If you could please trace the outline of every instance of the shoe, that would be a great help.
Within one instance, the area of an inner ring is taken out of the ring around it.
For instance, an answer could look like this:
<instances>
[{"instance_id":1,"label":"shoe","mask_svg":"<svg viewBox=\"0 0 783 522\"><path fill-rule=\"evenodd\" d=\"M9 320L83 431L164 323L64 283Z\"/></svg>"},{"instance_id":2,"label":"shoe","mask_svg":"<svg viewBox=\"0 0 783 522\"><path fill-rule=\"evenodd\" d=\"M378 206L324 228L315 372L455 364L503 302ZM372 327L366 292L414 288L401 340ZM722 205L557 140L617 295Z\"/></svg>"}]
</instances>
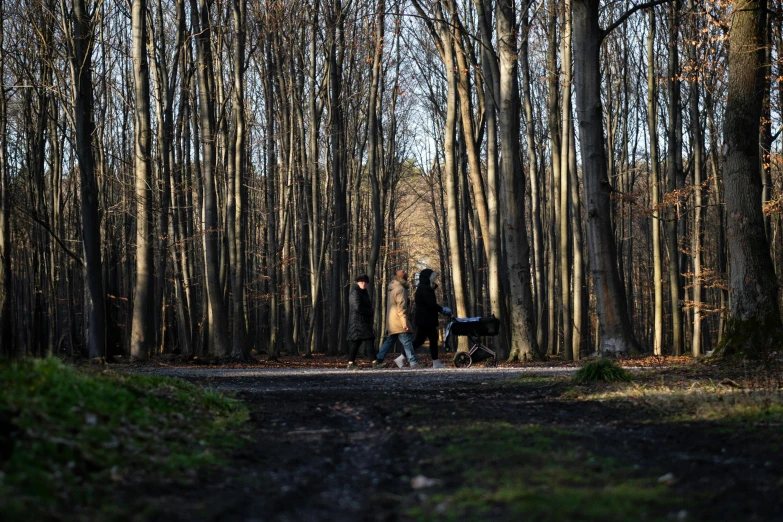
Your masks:
<instances>
[{"instance_id":1,"label":"shoe","mask_svg":"<svg viewBox=\"0 0 783 522\"><path fill-rule=\"evenodd\" d=\"M394 359L395 364L400 368L403 368L404 366L405 360L405 356L404 355L400 355L400 356Z\"/></svg>"},{"instance_id":2,"label":"shoe","mask_svg":"<svg viewBox=\"0 0 783 522\"><path fill-rule=\"evenodd\" d=\"M356 371L360 370L360 367L353 362L349 362L347 366L347 370L352 371Z\"/></svg>"},{"instance_id":3,"label":"shoe","mask_svg":"<svg viewBox=\"0 0 783 522\"><path fill-rule=\"evenodd\" d=\"M437 359L433 361L432 369L442 369L447 367L439 360Z\"/></svg>"},{"instance_id":4,"label":"shoe","mask_svg":"<svg viewBox=\"0 0 783 522\"><path fill-rule=\"evenodd\" d=\"M374 369L383 369L386 367L384 361L375 360L374 362L373 360L372 367Z\"/></svg>"},{"instance_id":5,"label":"shoe","mask_svg":"<svg viewBox=\"0 0 783 522\"><path fill-rule=\"evenodd\" d=\"M423 365L417 362L411 362L410 365L410 369L423 369L424 367Z\"/></svg>"}]
</instances>

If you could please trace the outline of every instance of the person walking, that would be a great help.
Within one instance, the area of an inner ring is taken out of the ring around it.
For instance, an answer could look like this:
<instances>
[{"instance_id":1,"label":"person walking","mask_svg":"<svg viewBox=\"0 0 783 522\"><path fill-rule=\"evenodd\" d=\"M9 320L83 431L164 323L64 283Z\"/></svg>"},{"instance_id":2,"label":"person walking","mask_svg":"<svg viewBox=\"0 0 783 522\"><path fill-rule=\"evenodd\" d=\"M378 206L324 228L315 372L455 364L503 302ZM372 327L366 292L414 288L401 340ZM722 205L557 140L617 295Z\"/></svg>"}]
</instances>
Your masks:
<instances>
[{"instance_id":1,"label":"person walking","mask_svg":"<svg viewBox=\"0 0 783 522\"><path fill-rule=\"evenodd\" d=\"M420 347L428 338L430 345L430 352L434 368L444 368L443 363L439 360L438 349L439 336L438 327L438 314L451 315L451 310L447 307L439 305L436 300L435 291L440 272L426 268L420 272L418 285L414 296L415 304L415 313L414 322L417 328L415 337L413 341L413 349Z\"/></svg>"},{"instance_id":2,"label":"person walking","mask_svg":"<svg viewBox=\"0 0 783 522\"><path fill-rule=\"evenodd\" d=\"M384 360L386 355L398 339L402 344L405 355L401 355L394 360L398 367L403 367L405 358L409 360L410 368L415 368L419 364L414 351L410 332L411 328L408 316L408 306L409 305L407 271L397 270L396 275L388 287L386 314L386 336L376 359L373 363L373 368L380 368L384 366Z\"/></svg>"},{"instance_id":3,"label":"person walking","mask_svg":"<svg viewBox=\"0 0 783 522\"><path fill-rule=\"evenodd\" d=\"M347 370L359 370L359 368L355 363L355 359L359 349L363 342L375 339L375 333L373 327L373 320L374 312L371 299L367 290L367 286L369 282L369 276L362 274L355 279L356 283L351 290L349 298L349 320L347 338L349 342L349 353Z\"/></svg>"}]
</instances>

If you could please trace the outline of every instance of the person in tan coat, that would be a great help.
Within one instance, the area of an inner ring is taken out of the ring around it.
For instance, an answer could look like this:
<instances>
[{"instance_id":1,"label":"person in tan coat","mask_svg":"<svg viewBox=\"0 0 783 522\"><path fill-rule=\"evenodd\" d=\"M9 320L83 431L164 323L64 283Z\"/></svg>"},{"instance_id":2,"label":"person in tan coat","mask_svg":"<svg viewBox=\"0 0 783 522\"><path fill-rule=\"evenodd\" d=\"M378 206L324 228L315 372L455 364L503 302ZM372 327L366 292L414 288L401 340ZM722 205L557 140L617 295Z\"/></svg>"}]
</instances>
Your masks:
<instances>
[{"instance_id":1,"label":"person in tan coat","mask_svg":"<svg viewBox=\"0 0 783 522\"><path fill-rule=\"evenodd\" d=\"M376 359L372 367L383 367L384 359L389 350L394 346L395 342L399 339L403 346L405 355L394 360L398 367L402 367L406 356L412 368L418 365L418 360L413 349L410 322L408 314L408 306L409 302L407 274L406 270L397 270L396 275L388 287L386 318L386 336Z\"/></svg>"}]
</instances>

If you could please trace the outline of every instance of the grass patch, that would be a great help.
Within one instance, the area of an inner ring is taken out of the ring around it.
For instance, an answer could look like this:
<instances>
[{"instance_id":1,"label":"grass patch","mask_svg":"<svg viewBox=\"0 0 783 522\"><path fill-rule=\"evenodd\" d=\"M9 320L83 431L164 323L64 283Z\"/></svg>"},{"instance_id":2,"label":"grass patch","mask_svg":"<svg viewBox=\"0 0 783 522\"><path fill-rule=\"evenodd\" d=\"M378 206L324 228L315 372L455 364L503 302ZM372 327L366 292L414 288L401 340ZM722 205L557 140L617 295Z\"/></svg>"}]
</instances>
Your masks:
<instances>
[{"instance_id":1,"label":"grass patch","mask_svg":"<svg viewBox=\"0 0 783 522\"><path fill-rule=\"evenodd\" d=\"M600 381L607 382L627 382L631 381L631 374L622 368L615 362L606 358L602 358L595 361L591 361L583 365L574 376L574 380L579 383L587 383Z\"/></svg>"},{"instance_id":2,"label":"grass patch","mask_svg":"<svg viewBox=\"0 0 783 522\"><path fill-rule=\"evenodd\" d=\"M558 376L527 375L523 374L516 378L504 382L503 384L524 385L551 384L565 381L566 378Z\"/></svg>"},{"instance_id":3,"label":"grass patch","mask_svg":"<svg viewBox=\"0 0 783 522\"><path fill-rule=\"evenodd\" d=\"M457 430L440 430L442 449L422 473L435 478L448 477L440 491L410 510L407 514L418 520L471 521L500 519L553 521L568 520L599 521L661 520L684 506L684 501L666 486L659 484L656 477L644 476L634 469L615 460L592 454L579 444L577 436L561 430L545 429L538 426L517 426L501 422L488 422ZM425 440L437 444L431 432L426 434Z\"/></svg>"},{"instance_id":4,"label":"grass patch","mask_svg":"<svg viewBox=\"0 0 783 522\"><path fill-rule=\"evenodd\" d=\"M204 390L177 379L74 368L54 359L0 362L0 518L7 520L39 520L73 518L91 519L89 514L113 510L110 492L119 485L152 477L180 480L202 467L219 463L221 450L241 441L236 429L248 416L243 405L218 393ZM111 517L122 516L112 511Z\"/></svg>"},{"instance_id":5,"label":"grass patch","mask_svg":"<svg viewBox=\"0 0 783 522\"><path fill-rule=\"evenodd\" d=\"M750 423L783 423L783 391L768 389L739 389L712 383L696 383L684 387L662 384L652 385L648 384L617 387L600 390L572 390L570 398L581 400L623 401L636 408L643 408L651 410L666 420L684 422L691 421L718 421L735 422L746 426Z\"/></svg>"}]
</instances>

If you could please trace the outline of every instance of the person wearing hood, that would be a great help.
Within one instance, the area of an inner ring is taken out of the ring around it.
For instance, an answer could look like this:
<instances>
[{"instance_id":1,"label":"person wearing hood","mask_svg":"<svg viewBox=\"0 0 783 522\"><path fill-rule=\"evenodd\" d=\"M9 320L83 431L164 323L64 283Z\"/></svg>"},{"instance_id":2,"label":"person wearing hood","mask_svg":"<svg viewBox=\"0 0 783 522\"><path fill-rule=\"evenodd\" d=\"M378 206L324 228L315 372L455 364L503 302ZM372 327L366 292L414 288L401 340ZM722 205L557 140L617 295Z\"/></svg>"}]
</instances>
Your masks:
<instances>
[{"instance_id":1,"label":"person wearing hood","mask_svg":"<svg viewBox=\"0 0 783 522\"><path fill-rule=\"evenodd\" d=\"M386 355L398 339L402 343L405 354L395 359L396 366L403 367L406 356L412 369L418 365L418 360L413 349L412 340L410 332L411 328L408 316L408 306L409 302L407 272L401 269L396 271L396 276L391 282L388 287L386 314L386 337L377 356L377 360L373 362L373 368L382 368L384 364L384 359Z\"/></svg>"},{"instance_id":2,"label":"person wearing hood","mask_svg":"<svg viewBox=\"0 0 783 522\"><path fill-rule=\"evenodd\" d=\"M355 363L356 356L359 348L364 342L375 339L375 332L373 328L373 320L374 312L371 299L367 289L369 278L367 275L360 275L355 279L356 285L351 289L349 300L350 311L347 338L349 342L349 354L347 370L358 370L359 368Z\"/></svg>"},{"instance_id":3,"label":"person wearing hood","mask_svg":"<svg viewBox=\"0 0 783 522\"><path fill-rule=\"evenodd\" d=\"M425 340L429 339L433 368L442 368L446 367L439 360L438 351L439 334L438 329L438 314L451 315L451 310L447 307L442 306L437 303L435 292L439 272L426 268L420 272L418 285L415 294L415 317L414 321L417 329L413 344L414 350L423 345Z\"/></svg>"}]
</instances>

